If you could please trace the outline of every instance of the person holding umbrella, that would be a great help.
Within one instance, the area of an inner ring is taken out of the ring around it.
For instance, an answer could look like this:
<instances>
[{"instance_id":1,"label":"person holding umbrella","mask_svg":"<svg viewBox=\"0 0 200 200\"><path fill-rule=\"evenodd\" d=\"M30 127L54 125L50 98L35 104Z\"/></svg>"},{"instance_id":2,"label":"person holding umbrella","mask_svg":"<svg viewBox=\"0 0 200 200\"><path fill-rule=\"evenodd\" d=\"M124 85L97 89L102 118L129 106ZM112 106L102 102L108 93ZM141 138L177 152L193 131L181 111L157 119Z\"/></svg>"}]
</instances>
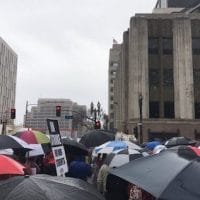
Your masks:
<instances>
[{"instance_id":1,"label":"person holding umbrella","mask_svg":"<svg viewBox=\"0 0 200 200\"><path fill-rule=\"evenodd\" d=\"M81 180L87 181L87 178L91 176L92 174L92 170L90 165L85 163L84 161L84 157L82 156L80 156L75 159L75 160L70 163L69 168L69 172L65 175L71 177L76 178L83 179Z\"/></svg>"}]
</instances>

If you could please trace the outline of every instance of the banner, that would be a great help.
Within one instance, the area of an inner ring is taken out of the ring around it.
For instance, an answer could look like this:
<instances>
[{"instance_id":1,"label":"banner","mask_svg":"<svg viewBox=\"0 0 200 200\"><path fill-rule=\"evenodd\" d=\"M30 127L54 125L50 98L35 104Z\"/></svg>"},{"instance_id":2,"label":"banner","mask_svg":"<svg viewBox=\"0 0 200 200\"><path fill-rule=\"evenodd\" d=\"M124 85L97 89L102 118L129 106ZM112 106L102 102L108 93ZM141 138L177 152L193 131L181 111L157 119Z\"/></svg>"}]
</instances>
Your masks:
<instances>
[{"instance_id":1,"label":"banner","mask_svg":"<svg viewBox=\"0 0 200 200\"><path fill-rule=\"evenodd\" d=\"M57 176L63 176L63 178L68 171L68 167L65 152L64 147L63 147L60 133L59 129L59 125L57 120L47 119L47 124L49 132L51 145L52 147L52 151L54 156L56 167Z\"/></svg>"}]
</instances>

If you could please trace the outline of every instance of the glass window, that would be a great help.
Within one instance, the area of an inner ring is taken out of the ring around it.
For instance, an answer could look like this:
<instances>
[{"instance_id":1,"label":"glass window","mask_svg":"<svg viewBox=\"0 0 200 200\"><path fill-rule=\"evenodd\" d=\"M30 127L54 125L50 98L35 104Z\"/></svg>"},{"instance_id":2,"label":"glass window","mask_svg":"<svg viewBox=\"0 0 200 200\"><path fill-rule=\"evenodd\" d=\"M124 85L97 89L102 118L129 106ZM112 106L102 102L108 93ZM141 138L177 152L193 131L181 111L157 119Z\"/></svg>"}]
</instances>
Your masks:
<instances>
[{"instance_id":1,"label":"glass window","mask_svg":"<svg viewBox=\"0 0 200 200\"><path fill-rule=\"evenodd\" d=\"M164 78L163 83L163 85L166 86L173 86L173 69L164 69L163 80Z\"/></svg>"},{"instance_id":2,"label":"glass window","mask_svg":"<svg viewBox=\"0 0 200 200\"><path fill-rule=\"evenodd\" d=\"M154 86L159 85L160 81L160 71L157 69L150 69L149 72L149 81L151 86L154 85Z\"/></svg>"},{"instance_id":3,"label":"glass window","mask_svg":"<svg viewBox=\"0 0 200 200\"><path fill-rule=\"evenodd\" d=\"M200 38L193 38L192 41L192 50L194 55L199 55L200 53Z\"/></svg>"},{"instance_id":4,"label":"glass window","mask_svg":"<svg viewBox=\"0 0 200 200\"><path fill-rule=\"evenodd\" d=\"M149 38L148 42L148 46L149 54L158 54L159 52L159 39L157 38Z\"/></svg>"},{"instance_id":5,"label":"glass window","mask_svg":"<svg viewBox=\"0 0 200 200\"><path fill-rule=\"evenodd\" d=\"M164 118L174 118L174 102L164 102Z\"/></svg>"},{"instance_id":6,"label":"glass window","mask_svg":"<svg viewBox=\"0 0 200 200\"><path fill-rule=\"evenodd\" d=\"M149 114L150 118L159 118L160 116L159 102L153 101L155 102L150 102L149 109Z\"/></svg>"},{"instance_id":7,"label":"glass window","mask_svg":"<svg viewBox=\"0 0 200 200\"><path fill-rule=\"evenodd\" d=\"M163 54L168 55L174 54L173 53L173 42L172 38L163 38L162 40Z\"/></svg>"},{"instance_id":8,"label":"glass window","mask_svg":"<svg viewBox=\"0 0 200 200\"><path fill-rule=\"evenodd\" d=\"M195 103L195 117L196 119L200 119L200 103Z\"/></svg>"}]
</instances>

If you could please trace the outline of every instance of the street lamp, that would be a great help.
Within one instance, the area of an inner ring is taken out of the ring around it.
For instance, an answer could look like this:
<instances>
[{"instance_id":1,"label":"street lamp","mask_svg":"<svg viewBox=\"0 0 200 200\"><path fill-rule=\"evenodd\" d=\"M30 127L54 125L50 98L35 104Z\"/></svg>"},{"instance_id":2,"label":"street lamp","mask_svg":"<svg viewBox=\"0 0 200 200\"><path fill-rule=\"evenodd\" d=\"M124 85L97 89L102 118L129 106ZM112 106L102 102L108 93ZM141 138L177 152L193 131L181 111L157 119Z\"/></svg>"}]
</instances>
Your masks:
<instances>
[{"instance_id":1,"label":"street lamp","mask_svg":"<svg viewBox=\"0 0 200 200\"><path fill-rule=\"evenodd\" d=\"M139 124L140 136L140 144L144 143L143 142L143 131L142 124L143 126L142 121L143 121L142 114L142 109L143 97L141 93L139 96L139 101L138 99L139 103L139 109L140 115L139 122L138 126Z\"/></svg>"},{"instance_id":2,"label":"street lamp","mask_svg":"<svg viewBox=\"0 0 200 200\"><path fill-rule=\"evenodd\" d=\"M95 129L100 129L95 127L99 127L101 126L96 126L96 124L100 123L101 122L97 121L97 115L99 117L101 113L101 105L99 101L97 104L97 108L94 107L94 103L92 102L91 101L90 108L91 115L94 115L94 120L95 124L95 126L94 124Z\"/></svg>"}]
</instances>

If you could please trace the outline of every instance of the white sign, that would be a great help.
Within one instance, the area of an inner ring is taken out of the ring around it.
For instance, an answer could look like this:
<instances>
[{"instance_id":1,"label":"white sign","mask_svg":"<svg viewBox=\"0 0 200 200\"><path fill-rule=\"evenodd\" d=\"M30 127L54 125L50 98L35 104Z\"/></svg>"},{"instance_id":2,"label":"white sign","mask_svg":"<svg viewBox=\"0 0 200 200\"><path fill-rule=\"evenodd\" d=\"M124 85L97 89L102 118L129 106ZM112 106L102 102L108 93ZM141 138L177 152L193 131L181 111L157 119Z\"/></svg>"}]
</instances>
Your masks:
<instances>
[{"instance_id":1,"label":"white sign","mask_svg":"<svg viewBox=\"0 0 200 200\"><path fill-rule=\"evenodd\" d=\"M68 171L68 167L66 158L65 151L63 146L59 146L55 147L52 147L52 149L55 161L57 176L60 176L65 177L65 173L69 172Z\"/></svg>"}]
</instances>

